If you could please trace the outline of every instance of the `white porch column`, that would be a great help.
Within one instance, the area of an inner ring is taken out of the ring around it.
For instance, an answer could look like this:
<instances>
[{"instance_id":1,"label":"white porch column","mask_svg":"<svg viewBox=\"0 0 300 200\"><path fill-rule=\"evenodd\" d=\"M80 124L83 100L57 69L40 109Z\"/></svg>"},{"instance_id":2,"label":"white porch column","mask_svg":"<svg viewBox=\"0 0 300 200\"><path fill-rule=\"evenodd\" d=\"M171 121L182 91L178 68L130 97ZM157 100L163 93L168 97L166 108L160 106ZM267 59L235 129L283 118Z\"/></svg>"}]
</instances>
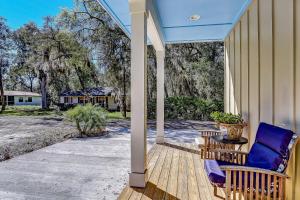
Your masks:
<instances>
[{"instance_id":1,"label":"white porch column","mask_svg":"<svg viewBox=\"0 0 300 200\"><path fill-rule=\"evenodd\" d=\"M147 148L146 144L147 128L147 57L147 16L145 7L133 3L131 6L131 21L132 19L131 28L131 99L131 172L129 178L129 182L130 186L137 187L145 187L147 178L146 160ZM139 3L142 1L131 1Z\"/></svg>"},{"instance_id":2,"label":"white porch column","mask_svg":"<svg viewBox=\"0 0 300 200\"><path fill-rule=\"evenodd\" d=\"M156 51L157 65L157 113L157 128L156 143L164 143L164 74L164 67L165 51L163 50L159 50L161 51Z\"/></svg>"}]
</instances>

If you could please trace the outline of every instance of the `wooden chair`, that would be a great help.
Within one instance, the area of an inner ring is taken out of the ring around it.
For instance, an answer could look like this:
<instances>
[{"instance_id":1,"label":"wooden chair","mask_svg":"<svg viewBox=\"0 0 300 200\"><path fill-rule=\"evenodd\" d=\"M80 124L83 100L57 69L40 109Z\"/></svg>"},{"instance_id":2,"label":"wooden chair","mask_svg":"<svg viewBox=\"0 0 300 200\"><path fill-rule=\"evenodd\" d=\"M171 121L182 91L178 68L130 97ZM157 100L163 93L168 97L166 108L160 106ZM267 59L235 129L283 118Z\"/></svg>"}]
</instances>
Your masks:
<instances>
[{"instance_id":1,"label":"wooden chair","mask_svg":"<svg viewBox=\"0 0 300 200\"><path fill-rule=\"evenodd\" d=\"M210 158L210 156L208 154L212 151L210 150L219 149L223 149L225 148L211 138L213 136L224 135L225 133L224 131L218 130L200 130L199 133L199 138L196 138L195 141L198 146L200 149L200 155L202 159ZM230 150L234 150L235 146L233 145L226 145L226 149Z\"/></svg>"},{"instance_id":2,"label":"wooden chair","mask_svg":"<svg viewBox=\"0 0 300 200\"><path fill-rule=\"evenodd\" d=\"M226 200L233 199L254 199L285 199L285 183L287 178L286 171L289 159L290 158L298 140L298 137L292 131L277 127L272 125L261 123L258 129L255 142L252 147L249 153L216 149L210 149L209 160L205 160L205 169L210 181L214 187L214 193L218 198L217 187L220 187L224 189Z\"/></svg>"}]
</instances>

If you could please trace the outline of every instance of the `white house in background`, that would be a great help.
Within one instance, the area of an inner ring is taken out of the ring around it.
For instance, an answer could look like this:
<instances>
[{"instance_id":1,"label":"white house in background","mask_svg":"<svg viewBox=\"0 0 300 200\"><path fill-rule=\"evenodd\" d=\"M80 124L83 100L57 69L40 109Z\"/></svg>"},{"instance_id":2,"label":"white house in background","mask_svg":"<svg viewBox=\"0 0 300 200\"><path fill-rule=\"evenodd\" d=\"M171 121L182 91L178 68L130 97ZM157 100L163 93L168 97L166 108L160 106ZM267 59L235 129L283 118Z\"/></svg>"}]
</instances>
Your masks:
<instances>
[{"instance_id":1,"label":"white house in background","mask_svg":"<svg viewBox=\"0 0 300 200\"><path fill-rule=\"evenodd\" d=\"M9 105L32 105L41 106L41 95L37 93L32 92L20 91L4 91L4 95L6 104Z\"/></svg>"},{"instance_id":2,"label":"white house in background","mask_svg":"<svg viewBox=\"0 0 300 200\"><path fill-rule=\"evenodd\" d=\"M76 91L69 90L65 91L60 94L60 104L63 105L75 105L79 104L83 105L87 103L91 103L94 105L99 105L108 110L109 110L113 111L118 110L119 107L116 100L116 95L114 91L114 88L108 87L98 87L96 88L88 88L84 90L80 90Z\"/></svg>"}]
</instances>

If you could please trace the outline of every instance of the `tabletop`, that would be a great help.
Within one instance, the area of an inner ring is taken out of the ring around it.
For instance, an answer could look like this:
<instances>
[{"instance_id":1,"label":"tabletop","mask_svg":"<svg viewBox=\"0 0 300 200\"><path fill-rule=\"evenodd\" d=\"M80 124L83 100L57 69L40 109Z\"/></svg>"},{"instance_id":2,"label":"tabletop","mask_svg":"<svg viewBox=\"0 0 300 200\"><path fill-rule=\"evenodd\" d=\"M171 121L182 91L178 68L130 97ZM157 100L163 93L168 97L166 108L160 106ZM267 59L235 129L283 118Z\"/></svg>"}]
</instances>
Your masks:
<instances>
[{"instance_id":1,"label":"tabletop","mask_svg":"<svg viewBox=\"0 0 300 200\"><path fill-rule=\"evenodd\" d=\"M246 144L248 143L248 139L244 137L242 137L237 140L228 139L226 135L215 135L217 136L212 136L212 139L216 141L217 142L227 144L234 144L241 145Z\"/></svg>"}]
</instances>

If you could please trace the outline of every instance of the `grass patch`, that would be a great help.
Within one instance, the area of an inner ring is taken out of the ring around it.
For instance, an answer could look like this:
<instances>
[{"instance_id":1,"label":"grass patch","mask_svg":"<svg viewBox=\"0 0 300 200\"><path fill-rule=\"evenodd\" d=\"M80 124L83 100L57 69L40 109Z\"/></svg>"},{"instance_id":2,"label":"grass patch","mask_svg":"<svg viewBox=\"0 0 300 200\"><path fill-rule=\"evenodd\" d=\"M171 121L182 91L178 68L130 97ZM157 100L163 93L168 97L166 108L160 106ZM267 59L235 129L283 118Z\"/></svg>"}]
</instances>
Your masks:
<instances>
[{"instance_id":1,"label":"grass patch","mask_svg":"<svg viewBox=\"0 0 300 200\"><path fill-rule=\"evenodd\" d=\"M123 116L121 112L108 112L107 114L107 118L110 120L123 119L125 119ZM127 112L127 118L126 119L129 119L130 117L130 112Z\"/></svg>"},{"instance_id":2,"label":"grass patch","mask_svg":"<svg viewBox=\"0 0 300 200\"><path fill-rule=\"evenodd\" d=\"M53 116L58 115L62 116L64 112L61 111L59 112L53 109L49 109L45 110L40 108L42 107L38 106L7 106L5 111L4 112L0 114L0 116ZM125 119L123 116L121 112L107 112L107 119L110 120L120 120ZM130 119L130 112L127 112L127 117L126 119Z\"/></svg>"},{"instance_id":3,"label":"grass patch","mask_svg":"<svg viewBox=\"0 0 300 200\"><path fill-rule=\"evenodd\" d=\"M37 106L7 106L5 111L3 111L0 115L13 116L44 116L55 115L58 113L54 110L52 109L48 109L46 110L40 108L42 107Z\"/></svg>"}]
</instances>

